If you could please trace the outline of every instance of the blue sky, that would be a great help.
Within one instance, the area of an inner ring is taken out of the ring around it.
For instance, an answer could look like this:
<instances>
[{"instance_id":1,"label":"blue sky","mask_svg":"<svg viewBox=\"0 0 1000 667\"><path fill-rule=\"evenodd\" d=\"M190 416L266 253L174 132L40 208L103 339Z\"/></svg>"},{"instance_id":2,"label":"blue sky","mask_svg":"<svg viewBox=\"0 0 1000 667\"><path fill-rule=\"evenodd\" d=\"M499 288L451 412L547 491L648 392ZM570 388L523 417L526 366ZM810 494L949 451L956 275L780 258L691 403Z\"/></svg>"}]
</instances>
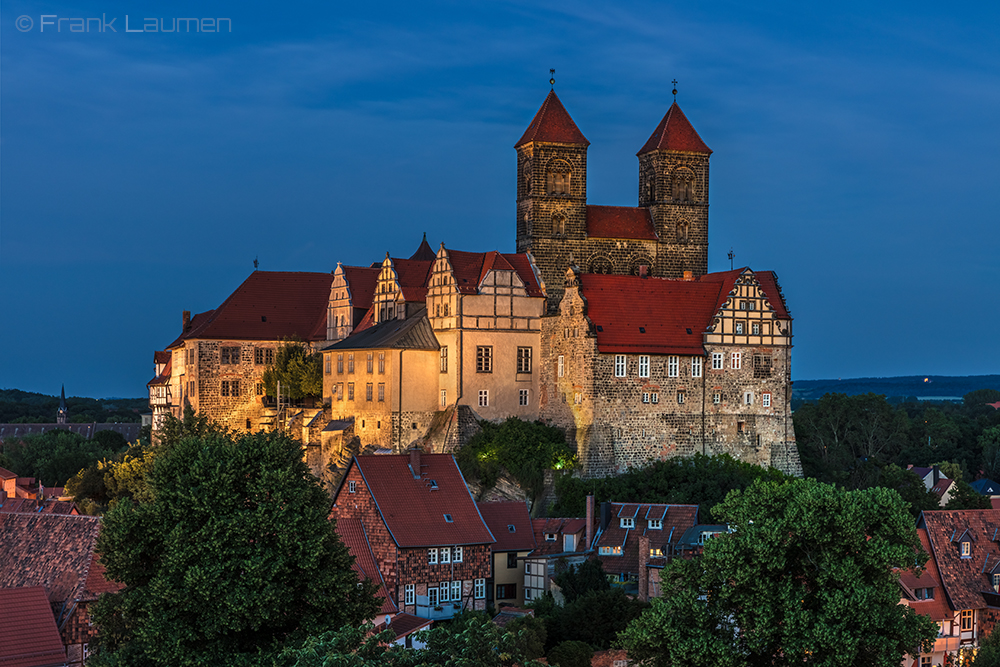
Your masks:
<instances>
[{"instance_id":1,"label":"blue sky","mask_svg":"<svg viewBox=\"0 0 1000 667\"><path fill-rule=\"evenodd\" d=\"M710 270L728 269L730 247L738 264L777 272L795 322L794 378L1000 373L1000 272L997 194L1000 174L1000 8L994 2L947 7L940 3L676 3L315 3L278 7L226 2L7 2L0 9L0 333L0 387L89 396L141 396L152 373L152 354L178 335L182 311L215 308L254 269L320 271L412 253L422 235L457 249L514 251L515 152L512 148L548 92L548 69L556 67L557 93L590 142L588 200L595 204L636 205L638 168L635 155L671 103L671 79L679 79L678 102L713 152L711 173ZM126 14L133 30L148 17L232 18L232 33L125 33ZM43 16L115 19L116 32L73 33L40 24Z\"/></svg>"}]
</instances>

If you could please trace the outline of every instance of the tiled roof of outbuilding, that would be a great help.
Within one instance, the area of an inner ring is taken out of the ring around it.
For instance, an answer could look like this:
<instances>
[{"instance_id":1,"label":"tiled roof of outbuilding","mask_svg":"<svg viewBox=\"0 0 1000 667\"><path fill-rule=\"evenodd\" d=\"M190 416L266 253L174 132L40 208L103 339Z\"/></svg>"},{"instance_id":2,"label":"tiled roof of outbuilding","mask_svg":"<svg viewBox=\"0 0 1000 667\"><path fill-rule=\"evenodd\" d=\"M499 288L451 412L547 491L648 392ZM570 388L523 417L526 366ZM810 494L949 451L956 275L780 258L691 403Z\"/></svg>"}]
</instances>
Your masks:
<instances>
[{"instance_id":1,"label":"tiled roof of outbuilding","mask_svg":"<svg viewBox=\"0 0 1000 667\"><path fill-rule=\"evenodd\" d=\"M575 552L584 552L587 546L582 543L585 538L586 518L537 518L531 520L536 546L531 556L547 556L564 552L563 535L578 535L579 538L575 546ZM546 534L556 534L556 541L546 541Z\"/></svg>"},{"instance_id":2,"label":"tiled roof of outbuilding","mask_svg":"<svg viewBox=\"0 0 1000 667\"><path fill-rule=\"evenodd\" d=\"M434 260L428 260L400 259L392 258L393 266L396 273L398 282L406 302L425 302L432 269Z\"/></svg>"},{"instance_id":3,"label":"tiled roof of outbuilding","mask_svg":"<svg viewBox=\"0 0 1000 667\"><path fill-rule=\"evenodd\" d=\"M214 312L200 314L193 319L190 328L169 345L168 349L179 346L184 340L196 339L263 340L274 341L297 337L304 341L325 340L326 320L332 277L330 273L254 271Z\"/></svg>"},{"instance_id":4,"label":"tiled roof of outbuilding","mask_svg":"<svg viewBox=\"0 0 1000 667\"><path fill-rule=\"evenodd\" d=\"M712 152L699 136L676 102L674 102L647 141L636 155L640 155L657 150L681 151L712 154Z\"/></svg>"},{"instance_id":5,"label":"tiled roof of outbuilding","mask_svg":"<svg viewBox=\"0 0 1000 667\"><path fill-rule=\"evenodd\" d=\"M492 548L494 552L519 551L528 551L534 549L536 544L531 521L525 502L488 502L478 503L479 510L486 524L496 540Z\"/></svg>"},{"instance_id":6,"label":"tiled roof of outbuilding","mask_svg":"<svg viewBox=\"0 0 1000 667\"><path fill-rule=\"evenodd\" d=\"M333 350L377 349L383 348L437 350L440 346L426 316L426 312L421 315L402 320L388 320L355 333L342 340L323 348L324 351Z\"/></svg>"},{"instance_id":7,"label":"tiled roof of outbuilding","mask_svg":"<svg viewBox=\"0 0 1000 667\"><path fill-rule=\"evenodd\" d=\"M371 307L380 270L379 268L351 266L341 265L351 293L351 307L367 309Z\"/></svg>"},{"instance_id":8,"label":"tiled roof of outbuilding","mask_svg":"<svg viewBox=\"0 0 1000 667\"><path fill-rule=\"evenodd\" d=\"M433 622L433 620L421 618L408 613L403 612L394 615L390 620L390 622L381 624L374 629L380 631L387 629L392 630L395 634L397 641L416 631L428 628Z\"/></svg>"},{"instance_id":9,"label":"tiled roof of outbuilding","mask_svg":"<svg viewBox=\"0 0 1000 667\"><path fill-rule=\"evenodd\" d=\"M911 570L901 571L900 576L900 583L906 597L906 604L912 608L918 613L929 616L936 621L951 619L954 615L954 611L949 608L944 590L942 586L939 572L932 551L926 529L920 527L917 532L923 548L930 556L924 569L920 576L916 576ZM933 599L917 599L913 592L919 588L934 588Z\"/></svg>"},{"instance_id":10,"label":"tiled roof of outbuilding","mask_svg":"<svg viewBox=\"0 0 1000 667\"><path fill-rule=\"evenodd\" d=\"M640 561L638 538L644 535L650 538L650 548L662 548L665 555L670 552L665 546L668 542L672 545L677 544L685 531L697 523L698 505L635 504L612 503L611 520L595 541L595 548L622 546L622 556L598 554L605 571L611 573L627 573L638 574ZM621 528L620 517L634 518L635 529ZM651 530L647 527L649 519L658 519L662 521L662 529Z\"/></svg>"},{"instance_id":11,"label":"tiled roof of outbuilding","mask_svg":"<svg viewBox=\"0 0 1000 667\"><path fill-rule=\"evenodd\" d=\"M409 466L409 455L363 455L354 457L345 476L350 475L350 467L357 466L393 539L400 548L428 547L458 545L492 544L495 540L483 520L453 456L449 454L424 454L420 456L421 464L418 478L414 478ZM335 498L340 499L340 490Z\"/></svg>"},{"instance_id":12,"label":"tiled roof of outbuilding","mask_svg":"<svg viewBox=\"0 0 1000 667\"><path fill-rule=\"evenodd\" d=\"M45 667L65 664L66 654L45 589L39 586L12 588L0 588L0 665L7 667Z\"/></svg>"},{"instance_id":13,"label":"tiled roof of outbuilding","mask_svg":"<svg viewBox=\"0 0 1000 667\"><path fill-rule=\"evenodd\" d=\"M649 208L635 207L587 205L586 210L586 216L587 236L591 238L658 240Z\"/></svg>"},{"instance_id":14,"label":"tiled roof of outbuilding","mask_svg":"<svg viewBox=\"0 0 1000 667\"><path fill-rule=\"evenodd\" d=\"M553 90L549 93L538 111L520 139L515 145L515 148L527 143L535 141L542 142L576 144L590 145L588 141L576 125Z\"/></svg>"},{"instance_id":15,"label":"tiled roof of outbuilding","mask_svg":"<svg viewBox=\"0 0 1000 667\"><path fill-rule=\"evenodd\" d=\"M923 511L918 522L918 528L926 528L932 555L935 560L951 609L979 609L987 606L983 593L993 594L990 571L1000 563L1000 546L995 540L1000 538L1000 511L991 509L985 510L945 510ZM966 534L971 538L971 555L965 558L961 556L958 539Z\"/></svg>"},{"instance_id":16,"label":"tiled roof of outbuilding","mask_svg":"<svg viewBox=\"0 0 1000 667\"><path fill-rule=\"evenodd\" d=\"M377 594L382 603L379 613L384 614L393 614L397 612L397 608L387 591L362 523L359 518L345 517L336 520L336 531L354 559L352 567L358 575L373 582L378 588Z\"/></svg>"}]
</instances>

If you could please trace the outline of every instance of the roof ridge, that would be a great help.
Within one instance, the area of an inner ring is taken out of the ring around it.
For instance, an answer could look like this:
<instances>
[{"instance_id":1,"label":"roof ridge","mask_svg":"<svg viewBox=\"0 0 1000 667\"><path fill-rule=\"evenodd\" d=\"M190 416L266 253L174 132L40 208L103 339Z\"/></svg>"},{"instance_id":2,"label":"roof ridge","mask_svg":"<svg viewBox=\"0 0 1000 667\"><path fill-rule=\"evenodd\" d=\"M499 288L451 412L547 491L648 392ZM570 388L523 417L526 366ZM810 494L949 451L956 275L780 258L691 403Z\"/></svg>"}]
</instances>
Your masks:
<instances>
[{"instance_id":1,"label":"roof ridge","mask_svg":"<svg viewBox=\"0 0 1000 667\"><path fill-rule=\"evenodd\" d=\"M546 97L519 141L515 145L515 149L527 143L538 141L553 143L581 144L587 147L590 143L579 129L562 104L553 89Z\"/></svg>"}]
</instances>

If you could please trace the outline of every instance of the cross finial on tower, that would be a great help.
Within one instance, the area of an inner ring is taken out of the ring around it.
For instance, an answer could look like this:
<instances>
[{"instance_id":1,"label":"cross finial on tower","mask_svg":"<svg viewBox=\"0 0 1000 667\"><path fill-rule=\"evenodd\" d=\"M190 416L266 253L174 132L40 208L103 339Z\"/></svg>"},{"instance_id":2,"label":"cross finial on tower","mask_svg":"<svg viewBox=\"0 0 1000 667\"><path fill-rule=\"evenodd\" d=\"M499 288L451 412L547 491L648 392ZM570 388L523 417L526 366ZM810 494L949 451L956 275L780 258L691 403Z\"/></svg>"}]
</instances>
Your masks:
<instances>
[{"instance_id":1,"label":"cross finial on tower","mask_svg":"<svg viewBox=\"0 0 1000 667\"><path fill-rule=\"evenodd\" d=\"M258 257L255 256L255 258L253 262L255 271L258 269L259 263Z\"/></svg>"},{"instance_id":2,"label":"cross finial on tower","mask_svg":"<svg viewBox=\"0 0 1000 667\"><path fill-rule=\"evenodd\" d=\"M552 90L554 90L554 86L555 80L554 76L555 70L554 68L550 68L550 79L549 83L552 88Z\"/></svg>"},{"instance_id":3,"label":"cross finial on tower","mask_svg":"<svg viewBox=\"0 0 1000 667\"><path fill-rule=\"evenodd\" d=\"M728 258L730 259L731 265L731 271L734 267L733 262L735 255L732 248L731 248L728 254Z\"/></svg>"},{"instance_id":4,"label":"cross finial on tower","mask_svg":"<svg viewBox=\"0 0 1000 667\"><path fill-rule=\"evenodd\" d=\"M674 102L676 102L676 97L678 92L677 89L677 85L678 81L675 79L672 81L673 87L672 93L674 98Z\"/></svg>"}]
</instances>

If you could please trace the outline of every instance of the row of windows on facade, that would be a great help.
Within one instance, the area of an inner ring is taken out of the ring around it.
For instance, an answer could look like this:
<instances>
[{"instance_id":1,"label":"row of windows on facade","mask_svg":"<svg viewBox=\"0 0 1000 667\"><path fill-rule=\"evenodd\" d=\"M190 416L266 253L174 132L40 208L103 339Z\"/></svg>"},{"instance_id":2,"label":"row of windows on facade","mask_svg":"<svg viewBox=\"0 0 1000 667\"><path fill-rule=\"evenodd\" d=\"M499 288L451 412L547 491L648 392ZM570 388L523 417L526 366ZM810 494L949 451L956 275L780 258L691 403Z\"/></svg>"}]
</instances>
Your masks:
<instances>
[{"instance_id":1,"label":"row of windows on facade","mask_svg":"<svg viewBox=\"0 0 1000 667\"><path fill-rule=\"evenodd\" d=\"M476 357L476 370L480 373L492 373L494 368L493 359L493 346L477 346ZM532 373L532 347L517 347L516 373ZM441 346L439 353L439 368L441 373L447 373L449 366L449 355L448 346ZM346 361L346 373L351 374L355 373L355 358L353 353L348 353ZM338 354L336 361L337 374L344 374L345 368L344 354ZM385 353L379 353L377 360L378 374L385 374ZM374 371L374 353L368 353L366 361L366 371L371 375ZM332 360L328 357L325 367L326 374L332 374Z\"/></svg>"},{"instance_id":2,"label":"row of windows on facade","mask_svg":"<svg viewBox=\"0 0 1000 667\"><path fill-rule=\"evenodd\" d=\"M375 395L376 384L372 383L367 383L365 387L365 400L370 402L376 400ZM334 399L339 401L344 399L344 395L345 383L337 383L333 389ZM385 402L385 383L377 383L377 402ZM347 391L346 396L347 400L355 401L355 383L351 382L346 384Z\"/></svg>"},{"instance_id":3,"label":"row of windows on facade","mask_svg":"<svg viewBox=\"0 0 1000 667\"><path fill-rule=\"evenodd\" d=\"M224 346L219 348L220 364L227 365L236 365L241 363L241 346ZM254 347L254 363L257 365L269 365L274 363L275 353L275 349L271 347ZM196 363L196 349L192 347L185 350L185 365L192 365Z\"/></svg>"},{"instance_id":4,"label":"row of windows on facade","mask_svg":"<svg viewBox=\"0 0 1000 667\"><path fill-rule=\"evenodd\" d=\"M428 548L428 565L438 564L457 563L463 561L463 547L459 546L452 547Z\"/></svg>"},{"instance_id":5,"label":"row of windows on facade","mask_svg":"<svg viewBox=\"0 0 1000 667\"><path fill-rule=\"evenodd\" d=\"M756 354L752 356L754 377L770 377L772 365L772 359L770 355ZM614 366L615 377L623 378L627 377L628 361L627 355L615 355ZM679 356L667 356L667 377L673 378L680 377L681 363ZM638 355L637 375L641 378L649 378L651 368L649 355ZM694 378L702 378L703 366L703 360L699 357L692 357L690 363L690 376ZM712 370L725 370L725 355L721 352L713 352L711 357L712 365ZM742 352L731 352L729 369L734 370L742 370ZM565 360L563 355L559 355L557 359L557 375L563 378L565 371Z\"/></svg>"},{"instance_id":6,"label":"row of windows on facade","mask_svg":"<svg viewBox=\"0 0 1000 667\"><path fill-rule=\"evenodd\" d=\"M462 580L444 581L437 585L433 584L427 584L427 591L428 605L433 607L447 601L460 602L462 598ZM475 599L486 599L486 580L482 578L474 579L473 594ZM415 584L404 584L404 605L412 605L416 604Z\"/></svg>"},{"instance_id":7,"label":"row of windows on facade","mask_svg":"<svg viewBox=\"0 0 1000 667\"><path fill-rule=\"evenodd\" d=\"M373 375L375 367L375 360L374 353L367 353L366 364L366 372ZM384 374L386 366L385 352L379 352L377 360L378 374ZM355 357L354 353L347 353L347 373L351 374L355 373ZM336 360L337 374L344 374L345 365L344 360L345 354L339 353ZM332 355L327 355L325 363L325 374L332 374Z\"/></svg>"},{"instance_id":8,"label":"row of windows on facade","mask_svg":"<svg viewBox=\"0 0 1000 667\"><path fill-rule=\"evenodd\" d=\"M659 392L643 392L641 396L642 403L659 404ZM743 393L743 405L753 405L755 402L755 394L751 390ZM761 396L761 403L762 407L769 408L772 404L771 400L772 396L770 392L764 392ZM677 404L685 404L686 400L686 391L678 391L676 395ZM714 405L719 405L722 401L722 392L713 393L712 401Z\"/></svg>"}]
</instances>

